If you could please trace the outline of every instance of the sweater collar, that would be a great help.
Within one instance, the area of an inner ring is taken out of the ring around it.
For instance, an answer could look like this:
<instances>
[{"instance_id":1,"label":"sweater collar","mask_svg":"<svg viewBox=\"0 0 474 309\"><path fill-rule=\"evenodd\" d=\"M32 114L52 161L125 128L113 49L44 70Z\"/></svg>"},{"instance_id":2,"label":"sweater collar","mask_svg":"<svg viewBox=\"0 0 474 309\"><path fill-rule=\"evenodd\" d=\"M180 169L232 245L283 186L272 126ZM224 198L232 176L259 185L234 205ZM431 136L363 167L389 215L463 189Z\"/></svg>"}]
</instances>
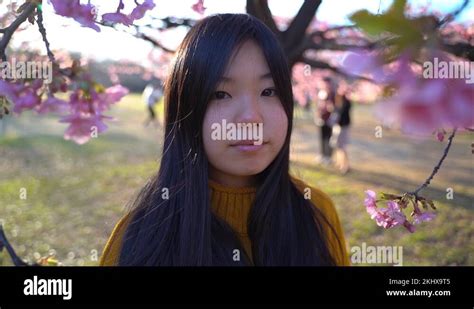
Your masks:
<instances>
[{"instance_id":1,"label":"sweater collar","mask_svg":"<svg viewBox=\"0 0 474 309\"><path fill-rule=\"evenodd\" d=\"M248 217L257 191L256 187L229 187L218 183L209 179L209 183L211 204L211 208L214 213L232 227L235 232L241 235L248 235L247 226Z\"/></svg>"}]
</instances>

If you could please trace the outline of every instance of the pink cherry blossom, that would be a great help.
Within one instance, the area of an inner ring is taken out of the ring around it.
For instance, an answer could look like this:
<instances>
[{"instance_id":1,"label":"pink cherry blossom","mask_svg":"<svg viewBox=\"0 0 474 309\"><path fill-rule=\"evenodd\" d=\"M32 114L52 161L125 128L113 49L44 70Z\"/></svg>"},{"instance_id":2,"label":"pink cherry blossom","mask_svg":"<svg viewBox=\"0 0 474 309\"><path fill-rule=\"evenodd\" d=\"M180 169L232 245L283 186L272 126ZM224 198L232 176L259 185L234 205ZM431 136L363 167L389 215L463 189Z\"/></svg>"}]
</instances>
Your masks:
<instances>
[{"instance_id":1,"label":"pink cherry blossom","mask_svg":"<svg viewBox=\"0 0 474 309\"><path fill-rule=\"evenodd\" d=\"M371 190L366 190L366 197L364 202L366 209L370 216L372 220L375 220L378 226L382 226L383 228L387 229L398 226L403 226L412 233L415 230L411 223L408 221L405 215L399 206L397 202L393 201L387 201L387 208L377 208L376 193Z\"/></svg>"},{"instance_id":2,"label":"pink cherry blossom","mask_svg":"<svg viewBox=\"0 0 474 309\"><path fill-rule=\"evenodd\" d=\"M89 100L83 97L83 96L80 89L79 89L70 94L69 101L71 107L71 111L73 114L86 113L94 113L93 108L93 100L96 94L92 93L91 96L92 100Z\"/></svg>"},{"instance_id":3,"label":"pink cherry blossom","mask_svg":"<svg viewBox=\"0 0 474 309\"><path fill-rule=\"evenodd\" d=\"M38 114L56 113L60 114L68 111L69 110L69 106L68 102L65 101L57 98L52 95L50 95L46 100L41 103L37 109Z\"/></svg>"},{"instance_id":4,"label":"pink cherry blossom","mask_svg":"<svg viewBox=\"0 0 474 309\"><path fill-rule=\"evenodd\" d=\"M399 225L403 225L406 220L405 216L400 210L396 202L390 201L387 204L387 208L377 208L372 210L371 219L375 220L378 226L382 226L386 229L394 227Z\"/></svg>"},{"instance_id":5,"label":"pink cherry blossom","mask_svg":"<svg viewBox=\"0 0 474 309\"><path fill-rule=\"evenodd\" d=\"M369 76L377 82L392 86L396 89L394 95L380 102L375 109L376 116L386 125L400 127L404 133L416 135L427 135L441 128L470 127L474 126L474 85L462 79L444 79L440 78L426 79L421 78L421 68L413 63L410 51L406 51L399 55L398 59L388 65L382 66L382 62L377 55L367 52L348 53L343 62L343 69L350 74ZM434 53L428 59L438 58L444 61L456 61L438 53ZM438 133L438 139L443 138Z\"/></svg>"},{"instance_id":6,"label":"pink cherry blossom","mask_svg":"<svg viewBox=\"0 0 474 309\"><path fill-rule=\"evenodd\" d=\"M117 85L110 87L105 90L105 97L104 99L109 105L115 103L119 101L126 95L130 92L129 91L128 89L120 85Z\"/></svg>"},{"instance_id":7,"label":"pink cherry blossom","mask_svg":"<svg viewBox=\"0 0 474 309\"><path fill-rule=\"evenodd\" d=\"M205 13L206 7L204 7L204 0L198 0L193 6L192 4L192 9L199 14L203 15Z\"/></svg>"},{"instance_id":8,"label":"pink cherry blossom","mask_svg":"<svg viewBox=\"0 0 474 309\"><path fill-rule=\"evenodd\" d=\"M426 135L431 133L439 128L454 127L470 127L474 126L474 86L466 83L461 80L452 79L446 80L434 79L432 80L424 80L417 83L406 84L401 87L394 96L378 104L376 108L376 115L387 125L399 125L405 133Z\"/></svg>"},{"instance_id":9,"label":"pink cherry blossom","mask_svg":"<svg viewBox=\"0 0 474 309\"><path fill-rule=\"evenodd\" d=\"M97 105L99 109L99 111L103 111L109 109L111 105L120 101L123 97L129 93L128 89L120 85L116 85L106 89L104 93L102 93L98 94L97 100L98 104Z\"/></svg>"},{"instance_id":10,"label":"pink cherry blossom","mask_svg":"<svg viewBox=\"0 0 474 309\"><path fill-rule=\"evenodd\" d=\"M371 190L367 190L366 192L365 190L366 196L364 203L367 211L371 217L371 219L375 219L377 223L378 222L384 219L382 215L377 208L376 201L376 194L375 192Z\"/></svg>"},{"instance_id":11,"label":"pink cherry blossom","mask_svg":"<svg viewBox=\"0 0 474 309\"><path fill-rule=\"evenodd\" d=\"M121 100L129 91L121 85L117 85L110 87L99 93L95 90L87 76L82 76L83 79L75 81L75 89L69 98L70 114L62 118L60 122L71 123L67 129L64 136L66 140L71 140L79 144L83 144L90 140L93 127L96 133L100 133L108 129L103 121L106 119L114 119L104 115L102 113L110 108L110 105L114 104ZM76 85L82 85L80 87Z\"/></svg>"},{"instance_id":12,"label":"pink cherry blossom","mask_svg":"<svg viewBox=\"0 0 474 309\"><path fill-rule=\"evenodd\" d=\"M384 228L388 228L400 225L403 225L406 220L407 220L405 215L404 214L401 210L398 204L394 201L388 201L387 203L387 207L385 208L381 208L380 211L383 215L383 220L381 224Z\"/></svg>"},{"instance_id":13,"label":"pink cherry blossom","mask_svg":"<svg viewBox=\"0 0 474 309\"><path fill-rule=\"evenodd\" d=\"M366 192L365 190L366 196L364 203L367 208L376 208L376 194L375 192L371 190L367 190Z\"/></svg>"},{"instance_id":14,"label":"pink cherry blossom","mask_svg":"<svg viewBox=\"0 0 474 309\"><path fill-rule=\"evenodd\" d=\"M444 133L438 132L437 135L437 139L441 142L443 142L444 138Z\"/></svg>"},{"instance_id":15,"label":"pink cherry blossom","mask_svg":"<svg viewBox=\"0 0 474 309\"><path fill-rule=\"evenodd\" d=\"M127 15L120 11L125 7L122 1L120 2L116 12L114 13L107 13L102 15L102 19L107 22L114 23L120 23L124 25L128 26L132 25L134 21L143 18L148 10L152 10L155 6L154 0L146 0L141 4L137 4L137 6L133 9L131 13Z\"/></svg>"},{"instance_id":16,"label":"pink cherry blossom","mask_svg":"<svg viewBox=\"0 0 474 309\"><path fill-rule=\"evenodd\" d=\"M428 222L433 220L436 216L436 214L431 212L425 212L421 213L415 213L413 216L413 223L415 224L419 224L423 222Z\"/></svg>"},{"instance_id":17,"label":"pink cherry blossom","mask_svg":"<svg viewBox=\"0 0 474 309\"><path fill-rule=\"evenodd\" d=\"M18 114L22 113L25 110L30 110L34 108L40 104L40 98L33 88L25 87L25 88L13 103L14 103L14 106L13 111Z\"/></svg>"},{"instance_id":18,"label":"pink cherry blossom","mask_svg":"<svg viewBox=\"0 0 474 309\"><path fill-rule=\"evenodd\" d=\"M121 23L127 26L130 26L133 22L133 21L129 16L119 12L115 12L117 13L107 13L102 15L103 22L104 21L112 23Z\"/></svg>"},{"instance_id":19,"label":"pink cherry blossom","mask_svg":"<svg viewBox=\"0 0 474 309\"><path fill-rule=\"evenodd\" d=\"M137 20L143 18L145 14L148 10L152 10L155 6L154 1L152 0L146 0L141 4L137 5L133 10L129 16L132 21L135 20Z\"/></svg>"},{"instance_id":20,"label":"pink cherry blossom","mask_svg":"<svg viewBox=\"0 0 474 309\"><path fill-rule=\"evenodd\" d=\"M443 142L446 134L446 133L447 132L442 129L438 129L440 130L436 130L438 131L434 133L436 133L436 137L438 141Z\"/></svg>"},{"instance_id":21,"label":"pink cherry blossom","mask_svg":"<svg viewBox=\"0 0 474 309\"><path fill-rule=\"evenodd\" d=\"M381 60L379 58L376 54L372 52L360 51L354 51L347 53L342 62L342 70L351 75L358 76L366 76L372 79L378 83L386 82L385 81L387 77L384 71Z\"/></svg>"},{"instance_id":22,"label":"pink cherry blossom","mask_svg":"<svg viewBox=\"0 0 474 309\"><path fill-rule=\"evenodd\" d=\"M28 85L0 80L0 95L5 96L8 100L12 102L14 106L13 111L18 114L20 114L25 110L29 110L33 109L40 104L41 100L37 92L42 85L42 80L35 80L32 84Z\"/></svg>"},{"instance_id":23,"label":"pink cherry blossom","mask_svg":"<svg viewBox=\"0 0 474 309\"><path fill-rule=\"evenodd\" d=\"M17 94L24 88L23 85L17 83L9 82L4 80L0 80L0 95L7 97L9 100L13 101L17 98Z\"/></svg>"},{"instance_id":24,"label":"pink cherry blossom","mask_svg":"<svg viewBox=\"0 0 474 309\"><path fill-rule=\"evenodd\" d=\"M60 122L69 123L69 127L65 130L64 138L67 140L72 140L78 144L83 144L89 141L92 137L95 130L98 134L104 131L108 128L103 121L104 118L112 118L102 115L82 113L77 113L61 118Z\"/></svg>"},{"instance_id":25,"label":"pink cherry blossom","mask_svg":"<svg viewBox=\"0 0 474 309\"><path fill-rule=\"evenodd\" d=\"M62 0L50 0L57 14L66 17L72 18L85 27L91 28L100 33L100 29L95 22L95 7L89 3L87 4L81 4L79 0L70 0L66 1Z\"/></svg>"}]
</instances>

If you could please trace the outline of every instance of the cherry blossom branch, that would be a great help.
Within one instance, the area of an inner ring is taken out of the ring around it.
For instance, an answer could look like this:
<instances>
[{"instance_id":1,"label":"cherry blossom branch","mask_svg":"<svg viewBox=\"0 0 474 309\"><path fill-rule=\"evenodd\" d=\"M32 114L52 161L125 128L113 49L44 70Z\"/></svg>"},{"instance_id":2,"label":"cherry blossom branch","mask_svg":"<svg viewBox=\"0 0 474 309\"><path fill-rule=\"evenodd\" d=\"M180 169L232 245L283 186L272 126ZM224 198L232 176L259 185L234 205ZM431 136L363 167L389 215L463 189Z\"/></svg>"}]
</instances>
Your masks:
<instances>
[{"instance_id":1,"label":"cherry blossom branch","mask_svg":"<svg viewBox=\"0 0 474 309\"><path fill-rule=\"evenodd\" d=\"M115 30L118 31L131 35L139 39L141 39L150 42L153 46L161 49L166 52L170 53L174 53L175 51L164 46L162 43L148 35L144 34L145 33L140 32L140 28L145 27L151 27L151 25L147 25L143 26L133 25L135 29L135 33L132 33L128 31L122 30L120 30L114 27L114 25L111 25L107 23L101 22L97 22L97 24L108 27L110 27Z\"/></svg>"},{"instance_id":2,"label":"cherry blossom branch","mask_svg":"<svg viewBox=\"0 0 474 309\"><path fill-rule=\"evenodd\" d=\"M11 25L4 29L2 38L0 42L0 59L3 61L7 61L7 58L5 52L7 46L11 39L13 34L23 22L27 20L30 15L36 10L37 4L35 3L28 3L24 8L21 14L15 19Z\"/></svg>"},{"instance_id":3,"label":"cherry blossom branch","mask_svg":"<svg viewBox=\"0 0 474 309\"><path fill-rule=\"evenodd\" d=\"M146 24L142 24L138 27L143 28L147 28L152 30L156 30L160 31L167 30L174 28L181 27L181 26L190 28L196 24L197 20L188 18L167 17L163 18L159 18L151 16L150 15L150 19L154 22L159 22L165 24L162 26L158 26L152 23ZM97 21L97 23L103 26L111 27L117 30L113 25Z\"/></svg>"},{"instance_id":4,"label":"cherry blossom branch","mask_svg":"<svg viewBox=\"0 0 474 309\"><path fill-rule=\"evenodd\" d=\"M437 173L443 163L444 160L449 152L453 140L457 130L457 128L454 128L452 134L448 137L448 142L444 150L443 154L438 163L434 168L431 174L430 175L423 184L418 187L415 191L411 192L415 197L417 197L419 192L425 188L429 185L431 181Z\"/></svg>"},{"instance_id":5,"label":"cherry blossom branch","mask_svg":"<svg viewBox=\"0 0 474 309\"><path fill-rule=\"evenodd\" d=\"M0 253L5 247L9 254L15 266L29 266L29 265L19 258L12 246L7 239L4 233L2 224L1 226L0 224Z\"/></svg>"},{"instance_id":6,"label":"cherry blossom branch","mask_svg":"<svg viewBox=\"0 0 474 309\"><path fill-rule=\"evenodd\" d=\"M175 51L166 47L158 41L143 33L141 33L137 31L137 34L134 36L136 37L152 43L154 47L160 48L164 51L170 53L174 53Z\"/></svg>"},{"instance_id":7,"label":"cherry blossom branch","mask_svg":"<svg viewBox=\"0 0 474 309\"><path fill-rule=\"evenodd\" d=\"M334 40L324 40L320 43L312 42L308 42L307 49L320 50L330 50L343 51L359 49L364 49L369 50L373 49L376 45L375 43L360 44L346 44L338 43Z\"/></svg>"},{"instance_id":8,"label":"cherry blossom branch","mask_svg":"<svg viewBox=\"0 0 474 309\"><path fill-rule=\"evenodd\" d=\"M445 148L442 156L430 175L422 185L412 192L407 192L401 195L396 194L382 193L380 199L376 199L376 193L371 190L366 190L366 198L364 202L367 211L373 220L377 221L377 225L382 226L387 229L399 226L403 226L412 233L416 231L414 225L433 220L436 216L435 213L428 211L428 209L437 210L432 200L419 196L418 193L429 185L431 181L440 168L450 149L452 142L458 128L454 128L448 140L448 144ZM412 204L413 209L411 216L413 220L410 222L402 211ZM381 201L387 201L387 208L378 208L377 203Z\"/></svg>"},{"instance_id":9,"label":"cherry blossom branch","mask_svg":"<svg viewBox=\"0 0 474 309\"><path fill-rule=\"evenodd\" d=\"M46 30L43 23L43 17L42 10L38 8L37 13L38 16L37 21L37 22L40 34L41 33L43 41L45 44L48 56L51 62L55 62L55 58L54 55L50 49L50 44L47 38L46 34Z\"/></svg>"}]
</instances>

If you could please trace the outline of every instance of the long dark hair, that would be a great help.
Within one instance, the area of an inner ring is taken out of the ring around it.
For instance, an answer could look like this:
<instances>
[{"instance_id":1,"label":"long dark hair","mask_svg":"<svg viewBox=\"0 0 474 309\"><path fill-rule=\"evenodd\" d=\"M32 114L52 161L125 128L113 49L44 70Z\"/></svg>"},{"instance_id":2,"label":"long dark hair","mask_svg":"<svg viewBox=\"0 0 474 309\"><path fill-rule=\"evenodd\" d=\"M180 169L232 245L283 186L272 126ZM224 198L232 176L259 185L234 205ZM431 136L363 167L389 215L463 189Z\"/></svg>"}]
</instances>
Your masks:
<instances>
[{"instance_id":1,"label":"long dark hair","mask_svg":"<svg viewBox=\"0 0 474 309\"><path fill-rule=\"evenodd\" d=\"M250 261L231 228L212 213L208 183L208 161L203 147L202 126L208 103L231 57L238 46L248 39L254 40L262 49L288 120L288 129L284 145L272 163L257 176L258 186L248 223L249 236L252 243L252 258L254 265L334 265L335 261L328 248L327 237L323 225L328 223L324 217L296 187L289 175L289 150L293 113L293 98L290 73L284 53L273 33L261 22L252 16L244 14L219 14L202 19L189 31L178 49L165 86L166 125L162 158L158 173L150 179L138 195L132 206L133 216L124 236L118 265L171 266L249 265ZM232 253L239 248L242 255L240 261L234 261Z\"/></svg>"}]
</instances>

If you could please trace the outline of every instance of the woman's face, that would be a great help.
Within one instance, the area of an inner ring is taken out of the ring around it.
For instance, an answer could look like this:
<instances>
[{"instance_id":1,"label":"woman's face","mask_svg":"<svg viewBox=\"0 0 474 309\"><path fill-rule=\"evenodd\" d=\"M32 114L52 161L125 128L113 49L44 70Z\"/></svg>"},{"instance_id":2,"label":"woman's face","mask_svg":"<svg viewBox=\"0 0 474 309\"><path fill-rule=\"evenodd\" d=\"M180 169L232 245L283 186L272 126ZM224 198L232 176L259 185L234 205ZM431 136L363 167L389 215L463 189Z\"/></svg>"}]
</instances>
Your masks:
<instances>
[{"instance_id":1,"label":"woman's face","mask_svg":"<svg viewBox=\"0 0 474 309\"><path fill-rule=\"evenodd\" d=\"M241 187L252 185L257 174L261 172L274 160L285 141L288 124L288 120L278 95L267 63L261 49L254 41L248 40L242 44L230 61L223 76L220 81L212 98L208 105L203 124L203 137L204 147L209 163L210 178L224 185Z\"/></svg>"}]
</instances>

